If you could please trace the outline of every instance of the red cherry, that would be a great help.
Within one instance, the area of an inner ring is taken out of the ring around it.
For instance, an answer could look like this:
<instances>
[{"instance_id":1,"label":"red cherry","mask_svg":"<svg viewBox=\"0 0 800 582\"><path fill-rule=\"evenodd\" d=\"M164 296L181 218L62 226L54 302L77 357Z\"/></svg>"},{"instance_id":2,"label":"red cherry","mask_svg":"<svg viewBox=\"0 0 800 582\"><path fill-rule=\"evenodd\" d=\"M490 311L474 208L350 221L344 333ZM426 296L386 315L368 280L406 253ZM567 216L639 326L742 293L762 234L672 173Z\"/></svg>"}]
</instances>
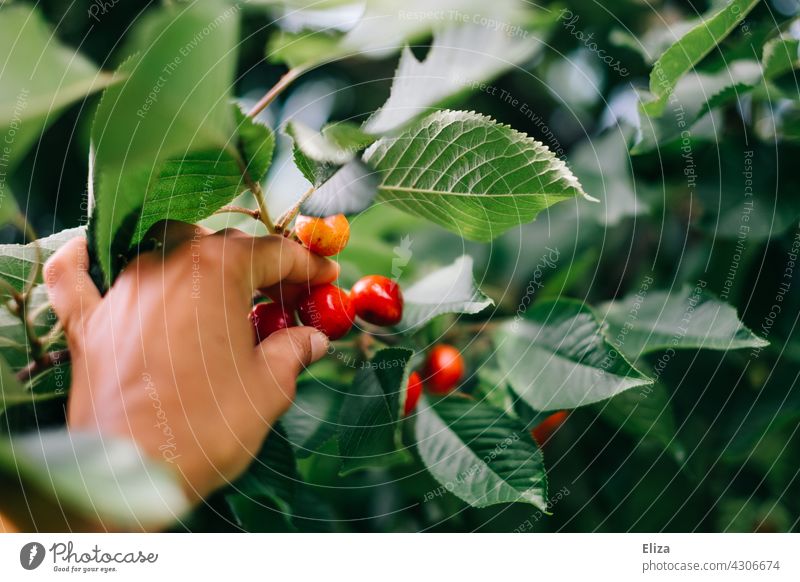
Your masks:
<instances>
[{"instance_id":1,"label":"red cherry","mask_svg":"<svg viewBox=\"0 0 800 582\"><path fill-rule=\"evenodd\" d=\"M422 380L417 372L412 372L409 377L407 387L405 404L404 405L404 415L407 416L416 406L422 392Z\"/></svg>"},{"instance_id":2,"label":"red cherry","mask_svg":"<svg viewBox=\"0 0 800 582\"><path fill-rule=\"evenodd\" d=\"M301 298L298 304L298 315L303 325L312 326L322 332L332 340L338 339L346 335L351 328L355 317L355 309L348 293L340 288L330 284L323 284L312 288L308 294Z\"/></svg>"},{"instance_id":3,"label":"red cherry","mask_svg":"<svg viewBox=\"0 0 800 582\"><path fill-rule=\"evenodd\" d=\"M532 435L539 445L542 446L550 439L553 434L565 421L568 415L567 411L559 411L549 416L532 430Z\"/></svg>"},{"instance_id":4,"label":"red cherry","mask_svg":"<svg viewBox=\"0 0 800 582\"><path fill-rule=\"evenodd\" d=\"M270 303L263 302L255 305L252 309L248 317L253 325L255 334L255 344L259 343L275 332L295 325L293 316L281 304L272 302Z\"/></svg>"},{"instance_id":5,"label":"red cherry","mask_svg":"<svg viewBox=\"0 0 800 582\"><path fill-rule=\"evenodd\" d=\"M299 215L295 222L294 232L303 244L313 253L323 256L330 256L338 254L348 243L350 235L350 229L348 220L342 213L332 216L321 218Z\"/></svg>"},{"instance_id":6,"label":"red cherry","mask_svg":"<svg viewBox=\"0 0 800 582\"><path fill-rule=\"evenodd\" d=\"M351 290L351 298L354 304L357 315L367 322L381 326L390 326L399 323L402 317L403 307L403 297L401 289L395 281L379 275L368 275L357 281Z\"/></svg>"},{"instance_id":7,"label":"red cherry","mask_svg":"<svg viewBox=\"0 0 800 582\"><path fill-rule=\"evenodd\" d=\"M455 388L464 375L465 366L464 361L459 351L455 347L444 344L440 344L433 347L428 355L425 368L426 386L431 393L438 394L446 394Z\"/></svg>"}]
</instances>

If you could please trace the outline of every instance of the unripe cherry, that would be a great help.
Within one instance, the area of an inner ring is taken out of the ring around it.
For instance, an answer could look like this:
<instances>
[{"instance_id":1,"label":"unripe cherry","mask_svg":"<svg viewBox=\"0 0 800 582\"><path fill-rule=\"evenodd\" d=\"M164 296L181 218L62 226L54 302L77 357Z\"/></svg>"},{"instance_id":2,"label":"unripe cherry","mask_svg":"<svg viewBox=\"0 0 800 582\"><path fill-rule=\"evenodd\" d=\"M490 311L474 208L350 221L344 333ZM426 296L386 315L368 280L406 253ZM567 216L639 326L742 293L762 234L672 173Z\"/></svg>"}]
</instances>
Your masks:
<instances>
[{"instance_id":1,"label":"unripe cherry","mask_svg":"<svg viewBox=\"0 0 800 582\"><path fill-rule=\"evenodd\" d=\"M281 304L272 302L269 303L263 302L255 305L252 309L248 317L253 325L256 345L259 343L275 332L295 325L293 316Z\"/></svg>"},{"instance_id":2,"label":"unripe cherry","mask_svg":"<svg viewBox=\"0 0 800 582\"><path fill-rule=\"evenodd\" d=\"M403 296L400 287L396 282L381 275L368 275L357 281L351 290L351 296L357 315L367 322L380 326L390 326L399 323L402 318L403 308Z\"/></svg>"},{"instance_id":3,"label":"unripe cherry","mask_svg":"<svg viewBox=\"0 0 800 582\"><path fill-rule=\"evenodd\" d=\"M310 288L310 292L299 300L297 309L300 320L305 325L314 327L326 335L331 340L339 339L348 333L352 326L355 318L355 310L348 293L340 288L330 284L324 284Z\"/></svg>"},{"instance_id":4,"label":"unripe cherry","mask_svg":"<svg viewBox=\"0 0 800 582\"><path fill-rule=\"evenodd\" d=\"M330 256L338 254L347 245L350 235L350 229L348 220L342 213L322 218L300 215L296 218L294 232L303 244L313 253L323 256Z\"/></svg>"},{"instance_id":5,"label":"unripe cherry","mask_svg":"<svg viewBox=\"0 0 800 582\"><path fill-rule=\"evenodd\" d=\"M423 386L421 378L417 372L412 372L409 377L407 385L406 396L404 407L404 414L405 416L409 415L411 411L413 411L417 404L421 395Z\"/></svg>"},{"instance_id":6,"label":"unripe cherry","mask_svg":"<svg viewBox=\"0 0 800 582\"><path fill-rule=\"evenodd\" d=\"M444 344L438 344L431 349L426 360L425 371L425 383L428 390L434 394L446 394L455 389L464 375L465 367L464 361L458 349L450 345Z\"/></svg>"}]
</instances>

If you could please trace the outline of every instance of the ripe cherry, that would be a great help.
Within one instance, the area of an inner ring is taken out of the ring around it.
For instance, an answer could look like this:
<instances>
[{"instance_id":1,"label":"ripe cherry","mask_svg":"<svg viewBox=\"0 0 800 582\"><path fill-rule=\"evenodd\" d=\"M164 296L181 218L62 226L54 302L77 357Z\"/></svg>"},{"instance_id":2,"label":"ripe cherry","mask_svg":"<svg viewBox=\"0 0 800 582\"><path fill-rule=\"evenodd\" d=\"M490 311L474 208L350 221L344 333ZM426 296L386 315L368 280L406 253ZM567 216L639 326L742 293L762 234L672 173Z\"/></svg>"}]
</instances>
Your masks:
<instances>
[{"instance_id":1,"label":"ripe cherry","mask_svg":"<svg viewBox=\"0 0 800 582\"><path fill-rule=\"evenodd\" d=\"M351 290L351 296L357 315L367 322L381 326L388 326L398 324L402 318L403 306L403 297L400 287L395 281L379 275L368 275L357 281Z\"/></svg>"},{"instance_id":2,"label":"ripe cherry","mask_svg":"<svg viewBox=\"0 0 800 582\"><path fill-rule=\"evenodd\" d=\"M464 375L465 366L464 361L459 351L455 347L444 344L440 344L433 347L428 355L425 366L426 386L431 393L438 394L446 394L455 388Z\"/></svg>"},{"instance_id":3,"label":"ripe cherry","mask_svg":"<svg viewBox=\"0 0 800 582\"><path fill-rule=\"evenodd\" d=\"M412 372L409 377L407 387L405 404L404 405L404 415L407 416L416 406L421 395L423 386L421 378L417 372Z\"/></svg>"},{"instance_id":4,"label":"ripe cherry","mask_svg":"<svg viewBox=\"0 0 800 582\"><path fill-rule=\"evenodd\" d=\"M341 338L351 329L355 316L355 309L348 293L340 288L330 284L323 284L312 288L309 293L300 299L297 309L300 320L305 325L312 326L322 332L332 340Z\"/></svg>"},{"instance_id":5,"label":"ripe cherry","mask_svg":"<svg viewBox=\"0 0 800 582\"><path fill-rule=\"evenodd\" d=\"M330 256L338 254L348 243L350 235L350 229L348 220L342 213L332 216L321 218L299 215L295 223L295 234L306 247L314 253L323 256Z\"/></svg>"},{"instance_id":6,"label":"ripe cherry","mask_svg":"<svg viewBox=\"0 0 800 582\"><path fill-rule=\"evenodd\" d=\"M560 411L552 414L539 424L531 431L534 438L539 445L542 446L551 438L553 434L565 421L568 415L567 411Z\"/></svg>"},{"instance_id":7,"label":"ripe cherry","mask_svg":"<svg viewBox=\"0 0 800 582\"><path fill-rule=\"evenodd\" d=\"M248 316L254 328L255 336L255 344L259 343L275 332L295 325L293 316L281 304L272 302L269 303L263 302L255 305Z\"/></svg>"}]
</instances>

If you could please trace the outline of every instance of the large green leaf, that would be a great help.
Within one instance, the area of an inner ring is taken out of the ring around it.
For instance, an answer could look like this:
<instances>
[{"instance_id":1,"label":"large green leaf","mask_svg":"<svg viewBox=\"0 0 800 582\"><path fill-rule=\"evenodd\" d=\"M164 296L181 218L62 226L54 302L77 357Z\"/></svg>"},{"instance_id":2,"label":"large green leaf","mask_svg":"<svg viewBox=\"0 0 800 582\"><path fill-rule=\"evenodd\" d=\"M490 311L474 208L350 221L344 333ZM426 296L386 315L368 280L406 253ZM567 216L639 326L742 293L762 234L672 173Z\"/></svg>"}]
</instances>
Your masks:
<instances>
[{"instance_id":1,"label":"large green leaf","mask_svg":"<svg viewBox=\"0 0 800 582\"><path fill-rule=\"evenodd\" d=\"M305 380L298 383L297 394L291 408L281 417L281 423L285 429L287 439L294 449L297 457L302 458L307 457L316 451L336 434L339 426L338 421L340 411L346 388L338 385L329 385L320 381L312 380Z\"/></svg>"},{"instance_id":2,"label":"large green leaf","mask_svg":"<svg viewBox=\"0 0 800 582\"><path fill-rule=\"evenodd\" d=\"M604 339L600 326L590 309L580 302L568 300L538 302L518 318L505 322L494 334L497 361L507 380L515 392L536 411L571 409L601 401L634 387L652 384L652 380L636 369Z\"/></svg>"},{"instance_id":3,"label":"large green leaf","mask_svg":"<svg viewBox=\"0 0 800 582\"><path fill-rule=\"evenodd\" d=\"M479 241L490 241L510 229L534 219L540 211L558 202L580 196L586 196L578 181L563 162L549 151L543 144L489 118L475 113L445 110L435 113L413 124L398 136L382 138L366 151L364 161L383 173L378 196L403 210L432 221L466 238Z\"/></svg>"},{"instance_id":4,"label":"large green leaf","mask_svg":"<svg viewBox=\"0 0 800 582\"><path fill-rule=\"evenodd\" d=\"M150 460L129 440L85 432L60 430L51 432L42 431L10 440L0 439L0 474L18 499L6 497L4 508L18 502L21 508L27 507L26 500L36 493L53 506L49 509L60 519L71 514L89 521L99 519L109 526L124 528L161 528L180 517L189 508L189 504L173 471L163 464ZM43 506L39 506L36 523L45 528L48 517Z\"/></svg>"},{"instance_id":5,"label":"large green leaf","mask_svg":"<svg viewBox=\"0 0 800 582\"><path fill-rule=\"evenodd\" d=\"M56 252L60 247L73 238L85 235L85 227L70 228L25 245L12 244L0 245L0 276L18 291L22 291L31 281L34 274L39 273L34 283L42 283L42 277L41 268L46 260ZM0 301L8 301L9 295L0 288Z\"/></svg>"},{"instance_id":6,"label":"large green leaf","mask_svg":"<svg viewBox=\"0 0 800 582\"><path fill-rule=\"evenodd\" d=\"M494 304L478 287L473 277L473 258L464 254L450 265L427 275L404 291L404 300L403 319L398 325L399 329L406 332L418 329L436 316L447 313L475 314Z\"/></svg>"},{"instance_id":7,"label":"large green leaf","mask_svg":"<svg viewBox=\"0 0 800 582\"><path fill-rule=\"evenodd\" d=\"M151 226L161 220L168 219L194 223L208 217L218 209L231 201L249 187L243 172L254 182L261 182L272 160L275 140L271 128L244 116L236 105L233 106L239 123L238 130L239 140L235 150L214 148L207 150L188 153L183 159L170 159L165 162L156 181L152 183L145 197L133 242L138 242Z\"/></svg>"},{"instance_id":8,"label":"large green leaf","mask_svg":"<svg viewBox=\"0 0 800 582\"><path fill-rule=\"evenodd\" d=\"M388 348L380 351L358 371L350 391L343 402L339 420L339 450L342 457L342 474L369 467L389 465L409 459L408 452L404 449L400 440L399 423L409 373L408 364L413 352L405 348Z\"/></svg>"},{"instance_id":9,"label":"large green leaf","mask_svg":"<svg viewBox=\"0 0 800 582\"><path fill-rule=\"evenodd\" d=\"M58 40L38 10L26 4L18 4L0 8L0 136L6 149L4 156L7 166L13 168L31 146L66 106L113 83L114 77L101 71L87 59Z\"/></svg>"},{"instance_id":10,"label":"large green leaf","mask_svg":"<svg viewBox=\"0 0 800 582\"><path fill-rule=\"evenodd\" d=\"M393 82L389 99L364 125L364 129L370 133L381 134L396 130L415 118L446 102L458 94L474 89L490 81L504 71L532 58L543 47L542 36L533 34L514 35L489 27L474 24L444 29L436 33L432 44L424 60L420 62L408 47L403 50Z\"/></svg>"},{"instance_id":11,"label":"large green leaf","mask_svg":"<svg viewBox=\"0 0 800 582\"><path fill-rule=\"evenodd\" d=\"M734 308L702 289L685 286L678 291L652 291L643 298L639 294L605 304L598 308L608 326L608 335L616 347L634 361L646 353L668 349L705 349L726 350L765 347L769 343L754 334L740 321Z\"/></svg>"},{"instance_id":12,"label":"large green leaf","mask_svg":"<svg viewBox=\"0 0 800 582\"><path fill-rule=\"evenodd\" d=\"M666 50L656 62L650 76L650 90L656 99L644 105L644 110L650 115L660 115L670 95L680 78L689 71L717 46L747 15L760 0L731 0L713 14L705 18Z\"/></svg>"},{"instance_id":13,"label":"large green leaf","mask_svg":"<svg viewBox=\"0 0 800 582\"><path fill-rule=\"evenodd\" d=\"M415 431L418 451L427 469L444 488L474 507L482 507L502 503L521 502L531 504L547 512L547 484L542 453L523 424L500 410L473 400L455 396L429 403L423 398L416 419Z\"/></svg>"},{"instance_id":14,"label":"large green leaf","mask_svg":"<svg viewBox=\"0 0 800 582\"><path fill-rule=\"evenodd\" d=\"M136 225L150 185L157 181L165 160L184 160L190 153L224 149L237 156L231 140L235 133L230 104L230 90L235 70L238 27L238 8L229 6L221 0L210 0L185 7L166 7L147 24L152 37L150 46L121 66L128 76L125 82L106 90L95 117L92 138L96 150L93 181L96 201L92 226L92 244L108 284L113 279L136 232Z\"/></svg>"}]
</instances>

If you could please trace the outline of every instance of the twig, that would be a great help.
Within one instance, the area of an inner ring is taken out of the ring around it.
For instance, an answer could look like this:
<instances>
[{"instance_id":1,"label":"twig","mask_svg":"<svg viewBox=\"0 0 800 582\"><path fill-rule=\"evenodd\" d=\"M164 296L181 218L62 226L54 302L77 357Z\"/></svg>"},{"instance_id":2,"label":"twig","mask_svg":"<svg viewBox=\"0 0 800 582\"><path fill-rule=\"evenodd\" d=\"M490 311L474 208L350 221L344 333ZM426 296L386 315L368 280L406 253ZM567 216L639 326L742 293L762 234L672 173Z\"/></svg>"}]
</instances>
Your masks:
<instances>
[{"instance_id":1,"label":"twig","mask_svg":"<svg viewBox=\"0 0 800 582\"><path fill-rule=\"evenodd\" d=\"M27 366L17 372L17 379L22 382L28 382L34 377L49 369L65 363L69 363L71 359L71 355L68 349L44 353L41 357L33 361Z\"/></svg>"},{"instance_id":2,"label":"twig","mask_svg":"<svg viewBox=\"0 0 800 582\"><path fill-rule=\"evenodd\" d=\"M306 71L306 67L297 67L291 69L281 77L277 84L272 87L247 114L249 118L254 118L271 104L290 84Z\"/></svg>"}]
</instances>

